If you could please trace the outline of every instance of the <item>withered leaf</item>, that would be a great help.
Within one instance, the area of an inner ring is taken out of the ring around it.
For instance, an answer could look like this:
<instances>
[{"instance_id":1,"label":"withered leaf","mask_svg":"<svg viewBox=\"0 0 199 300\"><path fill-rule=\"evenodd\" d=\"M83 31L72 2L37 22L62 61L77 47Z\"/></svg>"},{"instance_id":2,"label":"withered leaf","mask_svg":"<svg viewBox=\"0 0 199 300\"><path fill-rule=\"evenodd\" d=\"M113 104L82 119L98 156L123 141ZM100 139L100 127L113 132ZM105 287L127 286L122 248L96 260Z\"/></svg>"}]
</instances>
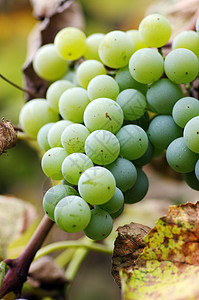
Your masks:
<instances>
[{"instance_id":1,"label":"withered leaf","mask_svg":"<svg viewBox=\"0 0 199 300\"><path fill-rule=\"evenodd\" d=\"M199 299L199 287L198 283L199 277L199 202L195 204L189 203L182 205L174 206L170 206L167 216L163 217L158 220L156 225L143 239L146 244L143 250L138 256L136 261L132 254L131 266L129 259L128 263L131 267L121 265L120 271L120 275L122 291L122 300L135 300L139 299L152 300L158 299L165 300L176 300Z\"/></svg>"},{"instance_id":2,"label":"withered leaf","mask_svg":"<svg viewBox=\"0 0 199 300\"><path fill-rule=\"evenodd\" d=\"M0 122L0 155L8 149L13 147L16 145L17 139L17 134L11 122L9 121L5 121L3 117L2 120Z\"/></svg>"}]
</instances>

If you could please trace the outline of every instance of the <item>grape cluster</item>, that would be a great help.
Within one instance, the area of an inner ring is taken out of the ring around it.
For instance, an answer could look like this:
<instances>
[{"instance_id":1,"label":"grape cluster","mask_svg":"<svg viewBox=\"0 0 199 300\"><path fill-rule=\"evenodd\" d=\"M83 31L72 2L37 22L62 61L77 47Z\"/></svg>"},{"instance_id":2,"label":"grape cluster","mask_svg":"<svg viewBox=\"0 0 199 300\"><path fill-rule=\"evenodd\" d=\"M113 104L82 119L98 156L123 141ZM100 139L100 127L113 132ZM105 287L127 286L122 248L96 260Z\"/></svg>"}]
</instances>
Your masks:
<instances>
[{"instance_id":1,"label":"grape cluster","mask_svg":"<svg viewBox=\"0 0 199 300\"><path fill-rule=\"evenodd\" d=\"M122 213L125 203L131 204L140 201L146 195L149 183L146 175L142 169L155 156L166 153L167 160L172 169L185 174L185 180L192 188L199 189L199 99L183 94L183 87L191 87L193 81L197 80L199 68L199 45L198 20L196 26L196 31L185 31L176 36L172 44L172 50L164 57L161 53L161 48L169 41L171 34L171 25L163 15L154 14L143 18L138 30L120 31L112 31L107 34L96 33L87 37L79 28L67 27L58 32L53 43L41 47L34 56L33 65L35 72L42 78L50 82L45 99L34 99L25 104L20 113L20 122L23 129L29 136L36 138L41 148L45 151L41 163L42 169L47 176L55 180L63 180L60 184L55 185L46 192L43 199L43 207L48 216L63 230L69 232L77 232L83 230L88 237L95 240L103 239L109 235L113 226L113 220ZM75 66L72 71L71 65Z\"/></svg>"}]
</instances>

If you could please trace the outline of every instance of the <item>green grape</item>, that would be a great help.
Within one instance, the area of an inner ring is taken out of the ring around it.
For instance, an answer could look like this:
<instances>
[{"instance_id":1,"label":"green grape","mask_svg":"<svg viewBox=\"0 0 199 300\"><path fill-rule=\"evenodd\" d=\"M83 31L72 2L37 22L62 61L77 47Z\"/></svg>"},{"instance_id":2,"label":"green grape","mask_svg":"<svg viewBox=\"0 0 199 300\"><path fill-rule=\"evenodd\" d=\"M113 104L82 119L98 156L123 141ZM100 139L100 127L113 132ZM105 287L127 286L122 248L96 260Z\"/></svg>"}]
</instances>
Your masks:
<instances>
[{"instance_id":1,"label":"green grape","mask_svg":"<svg viewBox=\"0 0 199 300\"><path fill-rule=\"evenodd\" d=\"M116 219L117 218L123 213L124 209L124 203L123 206L116 212L109 215L113 218L111 219Z\"/></svg>"},{"instance_id":2,"label":"green grape","mask_svg":"<svg viewBox=\"0 0 199 300\"><path fill-rule=\"evenodd\" d=\"M198 181L199 181L199 159L198 159L195 166L195 174Z\"/></svg>"},{"instance_id":3,"label":"green grape","mask_svg":"<svg viewBox=\"0 0 199 300\"><path fill-rule=\"evenodd\" d=\"M125 33L121 31L112 31L107 34L106 34L104 38L101 42L99 46L99 56L103 63L107 66L111 68L119 68L123 67L127 65L130 58L134 51L134 44L131 38Z\"/></svg>"},{"instance_id":4,"label":"green grape","mask_svg":"<svg viewBox=\"0 0 199 300\"><path fill-rule=\"evenodd\" d=\"M45 99L41 99L37 98L39 99L34 99L26 103L25 103L20 112L19 119L20 124L24 132L26 132L29 136L33 138L37 138L37 135L40 128L44 125L51 122L55 122L59 120L59 115L54 111L50 108L46 100Z\"/></svg>"},{"instance_id":5,"label":"green grape","mask_svg":"<svg viewBox=\"0 0 199 300\"><path fill-rule=\"evenodd\" d=\"M191 50L198 58L199 56L199 37L198 33L192 30L187 30L189 31L184 31L178 34L174 39L172 44L172 48L174 49L181 48L185 48Z\"/></svg>"},{"instance_id":6,"label":"green grape","mask_svg":"<svg viewBox=\"0 0 199 300\"><path fill-rule=\"evenodd\" d=\"M92 59L100 61L100 59L98 51L99 45L103 38L104 38L105 34L101 33L94 33L86 38L86 43L87 47L84 55L87 60Z\"/></svg>"},{"instance_id":7,"label":"green grape","mask_svg":"<svg viewBox=\"0 0 199 300\"><path fill-rule=\"evenodd\" d=\"M137 179L133 187L125 192L124 193L124 203L128 204L132 204L140 201L144 198L147 193L149 185L149 182L147 177L143 170L139 169L137 169Z\"/></svg>"},{"instance_id":8,"label":"green grape","mask_svg":"<svg viewBox=\"0 0 199 300\"><path fill-rule=\"evenodd\" d=\"M62 185L67 185L73 187L75 186L67 181L68 180L63 179L61 182Z\"/></svg>"},{"instance_id":9,"label":"green grape","mask_svg":"<svg viewBox=\"0 0 199 300\"><path fill-rule=\"evenodd\" d=\"M57 122L50 128L50 129L48 133L48 141L49 145L53 148L54 147L62 147L61 138L61 136L65 128L70 125L73 124L71 121L65 120L61 120Z\"/></svg>"},{"instance_id":10,"label":"green grape","mask_svg":"<svg viewBox=\"0 0 199 300\"><path fill-rule=\"evenodd\" d=\"M49 105L52 109L58 113L59 113L59 107L58 105L60 97L63 93L66 90L75 86L73 83L67 80L60 80L56 81L50 85L46 93L46 95L47 101Z\"/></svg>"},{"instance_id":11,"label":"green grape","mask_svg":"<svg viewBox=\"0 0 199 300\"><path fill-rule=\"evenodd\" d=\"M167 115L158 115L153 118L150 123L148 130L148 136L150 141L155 148L166 149L171 142L182 135L182 129L176 124L171 116Z\"/></svg>"},{"instance_id":12,"label":"green grape","mask_svg":"<svg viewBox=\"0 0 199 300\"><path fill-rule=\"evenodd\" d=\"M71 60L73 61L78 59L82 56L84 55L86 48L86 37L84 33L84 32L77 28L73 27L67 27L60 30L55 37L54 43L57 50L61 57L67 60Z\"/></svg>"},{"instance_id":13,"label":"green grape","mask_svg":"<svg viewBox=\"0 0 199 300\"><path fill-rule=\"evenodd\" d=\"M196 31L199 32L199 18L198 16L196 23Z\"/></svg>"},{"instance_id":14,"label":"green grape","mask_svg":"<svg viewBox=\"0 0 199 300\"><path fill-rule=\"evenodd\" d=\"M79 178L84 171L89 168L94 166L90 158L86 155L82 153L72 153L65 158L62 165L62 173L65 179L68 182L77 186Z\"/></svg>"},{"instance_id":15,"label":"green grape","mask_svg":"<svg viewBox=\"0 0 199 300\"><path fill-rule=\"evenodd\" d=\"M83 230L86 236L93 240L101 240L105 238L111 233L113 226L113 221L109 213L104 210L97 207L91 210L91 218L89 223L87 227Z\"/></svg>"},{"instance_id":16,"label":"green grape","mask_svg":"<svg viewBox=\"0 0 199 300\"><path fill-rule=\"evenodd\" d=\"M160 78L163 73L164 68L163 57L156 51L152 49L147 48L143 48L135 52L130 59L129 64L129 70L133 78L137 81L141 83L146 84L152 83Z\"/></svg>"},{"instance_id":17,"label":"green grape","mask_svg":"<svg viewBox=\"0 0 199 300\"><path fill-rule=\"evenodd\" d=\"M150 110L159 114L170 114L172 113L172 109L174 105L179 99L183 97L183 94L181 89L180 86L174 83L168 79L164 78L159 80L154 83L149 87L147 92L146 97L148 104Z\"/></svg>"},{"instance_id":18,"label":"green grape","mask_svg":"<svg viewBox=\"0 0 199 300\"><path fill-rule=\"evenodd\" d=\"M100 62L96 60L86 60L79 65L76 72L77 78L78 81L81 86L86 89L91 79L98 75L106 75L106 70L103 64Z\"/></svg>"},{"instance_id":19,"label":"green grape","mask_svg":"<svg viewBox=\"0 0 199 300\"><path fill-rule=\"evenodd\" d=\"M147 135L144 130L140 127L136 125L133 125L129 124L131 125L126 125L121 128L116 135L117 139L119 140L120 146L120 155L125 158L130 160L134 160L139 158L146 152L148 145L148 139Z\"/></svg>"},{"instance_id":20,"label":"green grape","mask_svg":"<svg viewBox=\"0 0 199 300\"><path fill-rule=\"evenodd\" d=\"M50 129L55 123L48 123L46 124L40 128L40 129L37 135L37 141L41 149L43 149L45 151L49 150L51 147L48 142L48 133Z\"/></svg>"},{"instance_id":21,"label":"green grape","mask_svg":"<svg viewBox=\"0 0 199 300\"><path fill-rule=\"evenodd\" d=\"M97 166L89 168L87 170L83 172L79 179L78 186L78 190L82 198L90 204L93 205L98 205L103 204L108 201L112 198L115 192L116 184L115 179L111 172L105 168L100 166Z\"/></svg>"},{"instance_id":22,"label":"green grape","mask_svg":"<svg viewBox=\"0 0 199 300\"><path fill-rule=\"evenodd\" d=\"M154 156L154 148L152 144L149 139L148 144L148 146L146 151L141 157L137 159L132 161L135 166L137 167L141 167L151 162L151 161Z\"/></svg>"},{"instance_id":23,"label":"green grape","mask_svg":"<svg viewBox=\"0 0 199 300\"><path fill-rule=\"evenodd\" d=\"M50 149L46 152L45 153L42 158L41 164L43 172L49 177L55 180L62 180L63 178L61 167L64 160L68 154L64 148L59 147L55 147L55 148Z\"/></svg>"},{"instance_id":24,"label":"green grape","mask_svg":"<svg viewBox=\"0 0 199 300\"><path fill-rule=\"evenodd\" d=\"M147 91L148 87L146 84L142 84L142 83L136 81L131 75L129 71L129 67L127 66L118 70L116 74L115 79L119 86L120 90L121 91L122 91L126 89L135 89L139 91L143 94L145 95Z\"/></svg>"},{"instance_id":25,"label":"green grape","mask_svg":"<svg viewBox=\"0 0 199 300\"><path fill-rule=\"evenodd\" d=\"M83 230L89 224L91 216L91 212L89 206L81 197L73 195L62 198L55 207L54 215L55 221L58 226L64 231L71 233L79 232Z\"/></svg>"},{"instance_id":26,"label":"green grape","mask_svg":"<svg viewBox=\"0 0 199 300\"><path fill-rule=\"evenodd\" d=\"M54 45L52 44L48 44L39 48L35 54L33 58L33 68L36 74L43 79L47 80L48 81L54 81L59 79L67 72L68 68L68 62L62 59L58 54Z\"/></svg>"},{"instance_id":27,"label":"green grape","mask_svg":"<svg viewBox=\"0 0 199 300\"><path fill-rule=\"evenodd\" d=\"M194 170L196 162L198 158L198 155L190 150L187 146L183 137L182 137L175 139L168 147L166 153L166 157L167 161L171 168L180 173L186 173L191 172Z\"/></svg>"},{"instance_id":28,"label":"green grape","mask_svg":"<svg viewBox=\"0 0 199 300\"><path fill-rule=\"evenodd\" d=\"M81 124L73 124L68 126L64 129L64 130L61 136L61 141L62 145L66 150L69 153L81 152L82 153L85 151L84 146L86 140L90 133L88 129L83 125Z\"/></svg>"},{"instance_id":29,"label":"green grape","mask_svg":"<svg viewBox=\"0 0 199 300\"><path fill-rule=\"evenodd\" d=\"M78 194L76 190L70 186L64 185L56 185L52 187L45 193L45 194L43 198L43 207L45 212L51 220L55 221L54 218L54 211L57 204L61 199L67 196L72 195L77 195L78 197Z\"/></svg>"},{"instance_id":30,"label":"green grape","mask_svg":"<svg viewBox=\"0 0 199 300\"><path fill-rule=\"evenodd\" d=\"M121 127L123 123L124 118L122 109L121 109L120 105L113 100L106 98L98 98L89 103L85 110L84 115L84 121L85 125L91 132L96 130L101 129L107 130L113 133L116 133Z\"/></svg>"},{"instance_id":31,"label":"green grape","mask_svg":"<svg viewBox=\"0 0 199 300\"><path fill-rule=\"evenodd\" d=\"M83 123L83 117L84 111L86 107L90 102L86 90L80 87L73 87L73 88L66 90L61 96L59 102L59 110L62 117L75 123Z\"/></svg>"},{"instance_id":32,"label":"green grape","mask_svg":"<svg viewBox=\"0 0 199 300\"><path fill-rule=\"evenodd\" d=\"M118 157L117 160L112 163L108 165L106 165L106 167L113 175L116 181L116 186L123 192L124 192L129 189L135 184L137 177L137 171L133 163L130 161L124 158Z\"/></svg>"},{"instance_id":33,"label":"green grape","mask_svg":"<svg viewBox=\"0 0 199 300\"><path fill-rule=\"evenodd\" d=\"M172 115L174 120L177 125L183 128L184 128L187 122L194 117L198 116L199 114L199 103L198 99L191 97L184 97L179 100L176 103L173 108Z\"/></svg>"},{"instance_id":34,"label":"green grape","mask_svg":"<svg viewBox=\"0 0 199 300\"><path fill-rule=\"evenodd\" d=\"M145 48L147 48L147 46L140 38L139 31L137 30L128 30L126 33L132 40L134 44L135 50L135 52L140 49Z\"/></svg>"},{"instance_id":35,"label":"green grape","mask_svg":"<svg viewBox=\"0 0 199 300\"><path fill-rule=\"evenodd\" d=\"M100 208L106 211L110 214L116 213L117 211L123 207L124 203L124 196L122 192L119 188L116 187L115 192L112 198L107 202L101 205L99 205L99 209Z\"/></svg>"},{"instance_id":36,"label":"green grape","mask_svg":"<svg viewBox=\"0 0 199 300\"><path fill-rule=\"evenodd\" d=\"M183 134L185 142L188 148L194 152L199 153L199 116L197 116L193 118L186 123Z\"/></svg>"},{"instance_id":37,"label":"green grape","mask_svg":"<svg viewBox=\"0 0 199 300\"><path fill-rule=\"evenodd\" d=\"M89 83L87 88L88 96L91 101L98 98L102 98L105 97L114 100L116 99L119 93L119 87L117 83L111 76L105 75L99 75L95 77L89 82Z\"/></svg>"},{"instance_id":38,"label":"green grape","mask_svg":"<svg viewBox=\"0 0 199 300\"><path fill-rule=\"evenodd\" d=\"M131 121L139 119L145 113L147 105L146 99L142 93L134 89L126 89L119 94L116 100L116 101L121 107L123 111L124 115L124 119L127 120Z\"/></svg>"},{"instance_id":39,"label":"green grape","mask_svg":"<svg viewBox=\"0 0 199 300\"><path fill-rule=\"evenodd\" d=\"M158 48L164 45L169 41L171 34L171 26L167 18L166 19L163 15L157 14L152 14L147 16L141 21L141 22L139 26L139 32L141 40L149 47L156 47Z\"/></svg>"},{"instance_id":40,"label":"green grape","mask_svg":"<svg viewBox=\"0 0 199 300\"><path fill-rule=\"evenodd\" d=\"M196 176L194 171L187 173L184 174L184 179L188 186L193 189L196 190L198 190L199 192L199 182Z\"/></svg>"},{"instance_id":41,"label":"green grape","mask_svg":"<svg viewBox=\"0 0 199 300\"><path fill-rule=\"evenodd\" d=\"M168 78L172 81L178 84L184 84L189 83L195 79L198 74L199 67L199 63L196 55L191 51L187 49L182 48L178 48L173 50L166 56L164 64L165 70L165 72Z\"/></svg>"},{"instance_id":42,"label":"green grape","mask_svg":"<svg viewBox=\"0 0 199 300\"><path fill-rule=\"evenodd\" d=\"M120 152L120 145L118 140L115 135L108 131L104 130L97 130L93 132L87 137L87 138L85 142L85 152L95 164L104 165L110 164L111 163L115 160L116 160Z\"/></svg>"}]
</instances>

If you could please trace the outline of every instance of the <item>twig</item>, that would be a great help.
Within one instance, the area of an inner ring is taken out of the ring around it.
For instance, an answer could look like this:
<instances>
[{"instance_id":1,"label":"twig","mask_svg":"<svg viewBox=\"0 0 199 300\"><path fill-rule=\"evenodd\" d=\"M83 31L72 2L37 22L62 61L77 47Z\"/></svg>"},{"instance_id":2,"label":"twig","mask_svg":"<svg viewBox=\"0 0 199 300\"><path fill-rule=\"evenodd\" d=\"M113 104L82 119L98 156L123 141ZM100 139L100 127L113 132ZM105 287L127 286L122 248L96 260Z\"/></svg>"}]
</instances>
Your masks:
<instances>
[{"instance_id":1,"label":"twig","mask_svg":"<svg viewBox=\"0 0 199 300\"><path fill-rule=\"evenodd\" d=\"M8 83L18 89L25 93L27 93L34 98L37 98L38 96L38 95L31 92L30 90L23 88L10 80L1 74L0 73L0 78L1 78Z\"/></svg>"},{"instance_id":2,"label":"twig","mask_svg":"<svg viewBox=\"0 0 199 300\"><path fill-rule=\"evenodd\" d=\"M12 291L17 295L20 295L23 284L26 281L30 265L33 260L36 253L41 246L47 235L54 223L54 222L45 215L42 220L37 229L32 237L23 253L19 257L15 259L5 259L4 262L9 266L9 270L6 274L0 289L0 298L2 298L8 293Z\"/></svg>"}]
</instances>

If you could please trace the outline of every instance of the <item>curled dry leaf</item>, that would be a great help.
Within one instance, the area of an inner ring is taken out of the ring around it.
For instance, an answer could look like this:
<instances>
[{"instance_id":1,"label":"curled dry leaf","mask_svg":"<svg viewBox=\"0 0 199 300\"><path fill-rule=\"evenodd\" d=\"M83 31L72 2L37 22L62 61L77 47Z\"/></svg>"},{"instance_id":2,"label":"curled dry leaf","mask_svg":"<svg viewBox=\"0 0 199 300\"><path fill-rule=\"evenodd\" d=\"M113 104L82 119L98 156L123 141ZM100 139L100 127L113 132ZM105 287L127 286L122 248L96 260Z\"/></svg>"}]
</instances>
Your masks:
<instances>
[{"instance_id":1,"label":"curled dry leaf","mask_svg":"<svg viewBox=\"0 0 199 300\"><path fill-rule=\"evenodd\" d=\"M3 120L5 119L3 117L2 120L0 122L0 155L8 149L11 148L15 146L17 141L17 135L15 130L11 122Z\"/></svg>"},{"instance_id":2,"label":"curled dry leaf","mask_svg":"<svg viewBox=\"0 0 199 300\"><path fill-rule=\"evenodd\" d=\"M27 100L33 99L32 94L36 98L45 98L47 87L48 89L49 83L37 76L33 69L32 63L34 55L38 48L44 45L49 43L53 43L55 36L59 30L65 27L69 26L73 26L77 27L81 29L84 27L84 20L81 8L79 4L71 0L67 1L58 1L32 0L33 10L34 14L44 21L38 22L30 34L28 41L28 45L27 58L25 63L23 67L24 81L24 85L26 89L31 93L26 95Z\"/></svg>"},{"instance_id":3,"label":"curled dry leaf","mask_svg":"<svg viewBox=\"0 0 199 300\"><path fill-rule=\"evenodd\" d=\"M44 256L37 260L32 263L29 271L29 275L28 282L32 285L30 286L36 287L55 288L63 288L67 281L66 279L64 270L58 266L55 262L52 257L48 256Z\"/></svg>"},{"instance_id":4,"label":"curled dry leaf","mask_svg":"<svg viewBox=\"0 0 199 300\"><path fill-rule=\"evenodd\" d=\"M120 268L120 275L122 290L122 300L132 300L143 299L147 300L164 299L176 300L199 299L199 285L198 287L199 274L199 202L195 204L189 203L183 205L171 206L167 215L159 219L156 226L143 238L146 245L136 261L132 257L132 262L130 267Z\"/></svg>"}]
</instances>

